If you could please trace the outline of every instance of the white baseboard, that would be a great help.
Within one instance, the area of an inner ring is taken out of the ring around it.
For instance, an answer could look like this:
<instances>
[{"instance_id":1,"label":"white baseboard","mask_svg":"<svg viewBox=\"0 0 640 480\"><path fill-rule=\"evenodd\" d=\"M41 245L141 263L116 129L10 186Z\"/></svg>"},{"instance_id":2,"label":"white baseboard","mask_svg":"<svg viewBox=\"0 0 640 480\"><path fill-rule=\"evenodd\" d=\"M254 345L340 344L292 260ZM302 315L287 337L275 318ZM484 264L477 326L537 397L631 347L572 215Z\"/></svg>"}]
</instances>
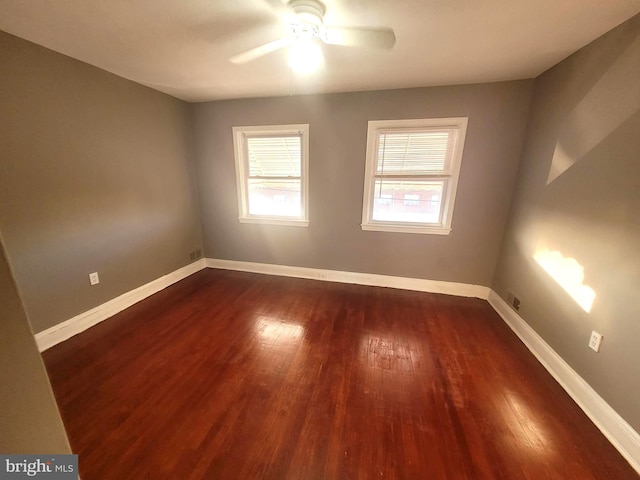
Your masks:
<instances>
[{"instance_id":1,"label":"white baseboard","mask_svg":"<svg viewBox=\"0 0 640 480\"><path fill-rule=\"evenodd\" d=\"M487 299L490 289L484 286L459 283L373 274L288 266L206 258L206 267L222 269L300 278L312 279L333 282L386 287L426 292Z\"/></svg>"},{"instance_id":2,"label":"white baseboard","mask_svg":"<svg viewBox=\"0 0 640 480\"><path fill-rule=\"evenodd\" d=\"M458 283L370 274L256 263L213 259L201 259L193 263L126 293L92 309L36 334L36 341L41 352L80 333L161 290L207 267L276 275L373 286L379 286L486 299L489 292L488 287Z\"/></svg>"},{"instance_id":3,"label":"white baseboard","mask_svg":"<svg viewBox=\"0 0 640 480\"><path fill-rule=\"evenodd\" d=\"M520 339L579 406L597 427L638 473L640 473L640 435L580 376L494 291L489 291L488 300L491 305Z\"/></svg>"},{"instance_id":4,"label":"white baseboard","mask_svg":"<svg viewBox=\"0 0 640 480\"><path fill-rule=\"evenodd\" d=\"M205 259L199 260L137 288L121 295L107 302L36 334L36 341L41 352L84 331L142 300L206 267Z\"/></svg>"}]
</instances>

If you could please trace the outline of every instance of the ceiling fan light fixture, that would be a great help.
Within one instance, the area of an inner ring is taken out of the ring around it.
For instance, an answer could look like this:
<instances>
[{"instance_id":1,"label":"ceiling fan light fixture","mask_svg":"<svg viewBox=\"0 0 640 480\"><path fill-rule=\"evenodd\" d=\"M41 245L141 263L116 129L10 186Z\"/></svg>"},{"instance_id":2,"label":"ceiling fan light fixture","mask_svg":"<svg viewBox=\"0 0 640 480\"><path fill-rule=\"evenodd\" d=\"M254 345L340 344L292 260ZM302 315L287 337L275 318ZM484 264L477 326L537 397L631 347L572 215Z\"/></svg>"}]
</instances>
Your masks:
<instances>
[{"instance_id":1,"label":"ceiling fan light fixture","mask_svg":"<svg viewBox=\"0 0 640 480\"><path fill-rule=\"evenodd\" d=\"M261 57L274 51L289 47L289 63L292 69L299 73L307 73L319 67L325 61L319 43L340 46L391 49L396 44L396 39L393 29L386 27L333 27L324 24L325 6L320 0L289 0L284 7L286 12L283 16L290 31L289 35L251 49L230 58L231 63L243 64ZM277 4L286 0L268 0Z\"/></svg>"},{"instance_id":2,"label":"ceiling fan light fixture","mask_svg":"<svg viewBox=\"0 0 640 480\"><path fill-rule=\"evenodd\" d=\"M311 39L303 38L296 40L289 48L289 64L293 71L302 74L313 72L321 65L324 59L320 45Z\"/></svg>"}]
</instances>

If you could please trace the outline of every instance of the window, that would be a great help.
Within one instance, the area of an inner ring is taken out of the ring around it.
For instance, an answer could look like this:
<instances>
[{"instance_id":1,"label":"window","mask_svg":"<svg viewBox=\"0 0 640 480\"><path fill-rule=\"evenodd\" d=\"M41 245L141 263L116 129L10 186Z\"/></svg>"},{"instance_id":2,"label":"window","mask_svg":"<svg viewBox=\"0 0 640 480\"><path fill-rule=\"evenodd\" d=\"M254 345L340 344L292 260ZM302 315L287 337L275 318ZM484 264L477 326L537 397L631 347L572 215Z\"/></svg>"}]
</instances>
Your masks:
<instances>
[{"instance_id":1,"label":"window","mask_svg":"<svg viewBox=\"0 0 640 480\"><path fill-rule=\"evenodd\" d=\"M305 124L297 125L238 127L233 128L239 211L239 221L245 223L262 223L308 226L308 138L309 126Z\"/></svg>"},{"instance_id":2,"label":"window","mask_svg":"<svg viewBox=\"0 0 640 480\"><path fill-rule=\"evenodd\" d=\"M447 234L451 231L451 222L468 118L456 118L379 121L370 121L368 128L366 167L363 208L362 229L397 232Z\"/></svg>"}]
</instances>

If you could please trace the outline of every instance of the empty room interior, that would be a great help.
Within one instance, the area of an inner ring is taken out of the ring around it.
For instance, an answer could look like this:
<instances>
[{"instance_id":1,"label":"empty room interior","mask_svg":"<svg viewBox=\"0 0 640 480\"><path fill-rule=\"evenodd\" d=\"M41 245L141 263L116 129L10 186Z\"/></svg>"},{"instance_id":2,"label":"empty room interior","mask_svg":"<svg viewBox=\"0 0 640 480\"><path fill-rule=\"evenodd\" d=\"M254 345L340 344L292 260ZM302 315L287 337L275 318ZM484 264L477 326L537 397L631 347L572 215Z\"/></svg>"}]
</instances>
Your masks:
<instances>
[{"instance_id":1,"label":"empty room interior","mask_svg":"<svg viewBox=\"0 0 640 480\"><path fill-rule=\"evenodd\" d=\"M0 1L0 312L0 455L77 455L80 477L90 479L419 479L638 479L640 471L640 3L636 0L437 1L241 0L236 2Z\"/></svg>"}]
</instances>

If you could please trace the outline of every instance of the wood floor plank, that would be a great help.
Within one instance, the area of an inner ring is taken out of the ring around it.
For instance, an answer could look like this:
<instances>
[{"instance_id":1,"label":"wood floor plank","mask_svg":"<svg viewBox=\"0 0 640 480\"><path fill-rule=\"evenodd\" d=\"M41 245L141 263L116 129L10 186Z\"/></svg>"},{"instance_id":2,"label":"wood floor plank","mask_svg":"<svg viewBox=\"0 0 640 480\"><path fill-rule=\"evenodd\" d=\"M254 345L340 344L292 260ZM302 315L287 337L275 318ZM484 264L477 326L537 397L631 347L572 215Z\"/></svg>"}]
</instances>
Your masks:
<instances>
[{"instance_id":1,"label":"wood floor plank","mask_svg":"<svg viewBox=\"0 0 640 480\"><path fill-rule=\"evenodd\" d=\"M636 479L640 478L484 300L210 269L197 273L83 333L42 353L74 452L79 453L80 473L84 480L119 479L474 479Z\"/></svg>"}]
</instances>

